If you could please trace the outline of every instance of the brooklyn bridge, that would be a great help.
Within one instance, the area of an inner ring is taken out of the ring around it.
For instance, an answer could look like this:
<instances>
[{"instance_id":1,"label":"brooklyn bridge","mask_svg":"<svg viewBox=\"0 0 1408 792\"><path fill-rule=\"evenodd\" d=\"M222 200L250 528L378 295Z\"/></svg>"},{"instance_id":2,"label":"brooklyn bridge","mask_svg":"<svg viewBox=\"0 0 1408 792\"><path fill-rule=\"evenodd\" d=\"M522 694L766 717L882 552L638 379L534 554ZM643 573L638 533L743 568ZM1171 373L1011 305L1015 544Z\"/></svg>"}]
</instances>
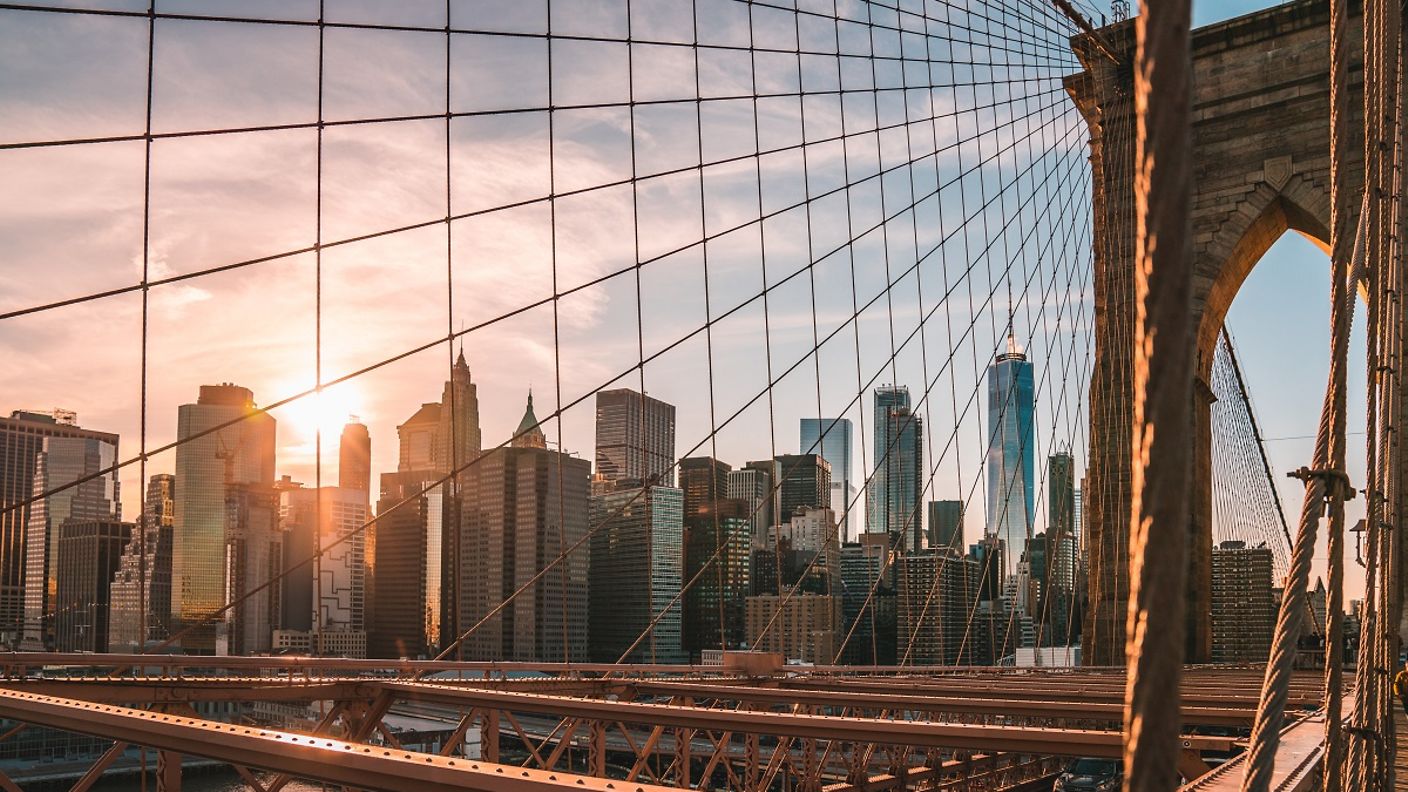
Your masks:
<instances>
[{"instance_id":1,"label":"brooklyn bridge","mask_svg":"<svg viewBox=\"0 0 1408 792\"><path fill-rule=\"evenodd\" d=\"M1297 0L1195 27L1190 0L1097 7L1083 0L461 0L415 2L0 2L0 403L0 562L0 789L88 789L645 790L1408 790L1408 680L1400 690L1408 465L1398 443L1404 412L1404 6L1394 0ZM1313 305L1246 309L1253 282L1300 286L1277 260L1290 245L1325 261ZM1281 326L1284 370L1261 368L1243 340L1276 347ZM1307 393L1306 436L1275 437Z\"/></svg>"}]
</instances>

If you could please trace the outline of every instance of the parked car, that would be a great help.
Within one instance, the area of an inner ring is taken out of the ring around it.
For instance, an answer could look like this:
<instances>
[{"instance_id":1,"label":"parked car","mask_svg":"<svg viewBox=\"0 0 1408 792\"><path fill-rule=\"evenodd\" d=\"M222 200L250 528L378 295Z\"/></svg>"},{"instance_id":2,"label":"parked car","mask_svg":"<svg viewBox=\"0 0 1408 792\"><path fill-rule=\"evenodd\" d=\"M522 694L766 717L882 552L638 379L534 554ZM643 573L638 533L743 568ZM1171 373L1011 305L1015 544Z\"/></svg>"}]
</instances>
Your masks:
<instances>
[{"instance_id":1,"label":"parked car","mask_svg":"<svg viewBox=\"0 0 1408 792\"><path fill-rule=\"evenodd\" d=\"M1053 786L1053 792L1112 792L1120 788L1122 781L1122 772L1121 763L1117 760L1093 758L1081 758L1072 762L1058 778Z\"/></svg>"}]
</instances>

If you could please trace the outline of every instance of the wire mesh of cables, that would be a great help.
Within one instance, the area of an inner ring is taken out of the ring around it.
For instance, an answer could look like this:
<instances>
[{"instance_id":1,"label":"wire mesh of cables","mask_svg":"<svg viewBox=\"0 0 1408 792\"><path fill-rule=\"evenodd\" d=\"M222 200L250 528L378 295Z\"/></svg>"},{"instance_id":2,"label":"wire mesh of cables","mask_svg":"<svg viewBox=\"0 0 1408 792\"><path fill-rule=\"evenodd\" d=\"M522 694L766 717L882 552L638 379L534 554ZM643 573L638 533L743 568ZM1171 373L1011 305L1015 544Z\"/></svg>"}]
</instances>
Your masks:
<instances>
[{"instance_id":1,"label":"wire mesh of cables","mask_svg":"<svg viewBox=\"0 0 1408 792\"><path fill-rule=\"evenodd\" d=\"M790 604L820 593L841 612L843 551L863 534L881 536L878 571L928 552L933 576L863 577L848 608L872 618L874 595L900 593L914 637L943 624L945 651L901 650L904 663L959 662L981 610L1001 658L1026 634L1049 633L1043 573L1009 545L1010 563L981 565L960 549L1000 525L1077 534L1072 504L1083 464L1090 341L1090 181L1085 126L1061 80L1080 68L1066 42L1076 29L1050 6L1031 0L948 2L549 2L533 3L114 4L87 7L0 3L2 51L16 53L0 142L0 166L21 189L7 191L0 341L19 370L17 402L75 407L83 422L138 440L5 500L0 615L7 641L48 640L62 603L35 601L22 571L38 547L20 538L36 512L99 481L142 494L151 474L175 472L170 561L136 529L140 640L260 652L281 620L310 632L367 631L369 652L535 660L685 660L689 594L713 579L716 640L691 639L695 649L785 646ZM833 447L794 439L802 417L856 431L860 453L835 467L803 458ZM371 430L363 495L336 494L359 486L335 440L351 412ZM829 506L844 534L809 548L780 518L805 506ZM683 459L724 460L730 512L686 487ZM990 389L990 366L1018 346L1030 367L1030 391ZM928 501L961 501L956 554L942 551L926 510ZM302 482L318 490L300 534L279 520ZM909 387L905 410L874 410L881 385ZM593 610L607 608L620 625L611 641L592 636ZM1058 499L1046 459L1069 451ZM759 586L758 556L774 553L773 586ZM762 487L737 496L744 469L763 470ZM840 629L824 655L844 656L852 630ZM169 614L149 583L170 574ZM507 481L531 481L537 496L523 501ZM981 596L1022 605L978 609ZM940 570L964 569L957 589Z\"/></svg>"}]
</instances>

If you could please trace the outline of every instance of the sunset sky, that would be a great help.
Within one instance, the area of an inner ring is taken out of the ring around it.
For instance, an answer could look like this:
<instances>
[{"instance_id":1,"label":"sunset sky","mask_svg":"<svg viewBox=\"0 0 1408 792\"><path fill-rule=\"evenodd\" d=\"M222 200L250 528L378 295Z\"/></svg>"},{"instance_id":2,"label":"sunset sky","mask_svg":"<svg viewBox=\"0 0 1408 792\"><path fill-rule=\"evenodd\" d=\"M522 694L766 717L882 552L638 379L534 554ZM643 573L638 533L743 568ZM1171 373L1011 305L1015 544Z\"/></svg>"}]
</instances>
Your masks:
<instances>
[{"instance_id":1,"label":"sunset sky","mask_svg":"<svg viewBox=\"0 0 1408 792\"><path fill-rule=\"evenodd\" d=\"M910 386L926 420L925 462L935 470L929 497L969 499L968 536L981 533L984 403L973 394L1010 321L1037 367L1038 459L1069 445L1084 465L1084 383L1089 324L1089 191L1084 124L1061 90L1060 77L1075 70L1059 35L1025 26L1010 32L1015 53L990 53L933 24L930 37L872 38L865 25L754 7L753 45L833 51L903 55L904 61L808 56L701 48L696 72L692 42L690 3L633 0L634 51L622 42L556 39L529 36L549 26L545 2L453 2L453 35L449 92L455 113L449 140L451 210L456 216L447 266L444 118L332 126L322 136L321 237L325 244L421 222L425 227L324 249L320 280L310 252L152 288L148 311L147 448L174 441L177 405L193 401L201 384L238 382L266 404L335 378L422 347L429 347L277 411L280 472L314 483L317 426L324 428L322 480L336 481L336 432L349 412L371 427L374 473L395 469L397 425L439 394L454 350L445 335L469 327L462 344L478 387L485 446L506 441L532 388L539 417L582 399L543 427L550 441L591 459L595 389L643 384L634 365L744 302L745 306L646 365L643 388L678 407L680 456L741 409L742 413L698 451L735 464L797 449L798 418L844 414L857 425L857 484L871 459L869 387L894 381ZM127 141L0 151L0 313L141 282L144 144ZM148 276L156 279L311 247L318 238L318 132L305 128L156 140L152 148ZM147 22L142 18L8 12L0 29L0 143L142 134L145 125ZM318 28L165 20L157 21L151 123L156 133L307 123L318 118ZM141 293L135 292L0 321L0 410L72 408L83 426L121 433L124 459L141 451ZM1313 433L1325 377L1327 260L1308 241L1286 237L1253 273L1229 316L1266 436L1280 439ZM445 34L335 28L325 31L323 115L329 122L445 112ZM625 2L559 0L550 6L553 36L625 38ZM443 26L443 2L328 2L328 21ZM316 20L318 3L193 0L157 5L164 12ZM748 47L748 6L733 0L698 0L700 42ZM808 96L710 101L693 99L933 83L954 87L923 91ZM1308 463L1311 440L1274 440L1268 444L1277 471ZM1266 5L1202 1L1195 9L1200 25ZM123 472L126 516L137 514L140 488L135 464ZM1362 363L1351 364L1352 426L1362 425ZM878 162L888 174L799 206L805 200L876 172ZM1008 67L953 67L949 61L987 57ZM148 473L172 470L169 452L150 460ZM1298 485L1281 485L1290 511L1299 510ZM902 164L937 144L943 152L910 168ZM145 1L81 5L143 11ZM852 329L853 294L860 305L878 296ZM865 6L848 1L842 15L864 21ZM955 10L954 25L981 27Z\"/></svg>"}]
</instances>

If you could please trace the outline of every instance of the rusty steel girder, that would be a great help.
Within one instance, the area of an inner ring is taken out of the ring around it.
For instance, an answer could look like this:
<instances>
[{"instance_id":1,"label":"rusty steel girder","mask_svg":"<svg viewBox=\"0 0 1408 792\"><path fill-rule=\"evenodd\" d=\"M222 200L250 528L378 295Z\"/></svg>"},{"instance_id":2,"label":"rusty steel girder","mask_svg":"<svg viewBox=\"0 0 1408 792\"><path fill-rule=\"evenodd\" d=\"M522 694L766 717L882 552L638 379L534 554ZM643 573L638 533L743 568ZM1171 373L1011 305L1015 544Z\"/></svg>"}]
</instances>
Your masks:
<instances>
[{"instance_id":1,"label":"rusty steel girder","mask_svg":"<svg viewBox=\"0 0 1408 792\"><path fill-rule=\"evenodd\" d=\"M537 771L518 767L354 743L317 736L311 736L7 690L0 690L0 717L97 737L119 735L130 744L333 783L366 790L481 790L485 792L539 792L556 789L584 792L665 792L669 787L635 783L630 784L570 773Z\"/></svg>"}]
</instances>

